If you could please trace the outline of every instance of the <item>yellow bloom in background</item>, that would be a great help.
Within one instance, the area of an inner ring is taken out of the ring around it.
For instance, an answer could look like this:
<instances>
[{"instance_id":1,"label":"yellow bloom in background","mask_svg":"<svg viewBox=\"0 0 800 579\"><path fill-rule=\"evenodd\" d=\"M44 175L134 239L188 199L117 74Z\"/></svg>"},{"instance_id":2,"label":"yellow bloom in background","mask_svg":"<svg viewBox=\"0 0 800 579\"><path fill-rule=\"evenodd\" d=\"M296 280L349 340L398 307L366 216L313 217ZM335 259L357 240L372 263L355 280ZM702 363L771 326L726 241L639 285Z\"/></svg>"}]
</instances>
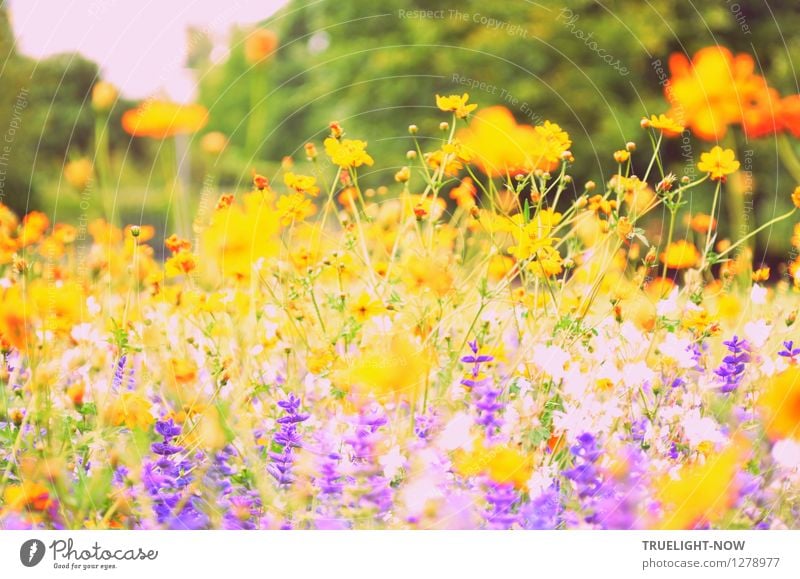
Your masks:
<instances>
[{"instance_id":1,"label":"yellow bloom in background","mask_svg":"<svg viewBox=\"0 0 800 579\"><path fill-rule=\"evenodd\" d=\"M685 127L670 117L664 114L657 115L652 115L648 121L650 127L651 127L662 132L665 137L674 137L682 133L685 129Z\"/></svg>"},{"instance_id":2,"label":"yellow bloom in background","mask_svg":"<svg viewBox=\"0 0 800 579\"><path fill-rule=\"evenodd\" d=\"M763 413L767 434L774 440L790 438L800 441L800 366L792 365L784 371L768 379L765 390L759 400L759 405Z\"/></svg>"},{"instance_id":3,"label":"yellow bloom in background","mask_svg":"<svg viewBox=\"0 0 800 579\"><path fill-rule=\"evenodd\" d=\"M217 155L223 152L227 147L228 143L228 139L222 132L216 131L211 131L203 136L200 142L201 148L204 152L210 155Z\"/></svg>"},{"instance_id":4,"label":"yellow bloom in background","mask_svg":"<svg viewBox=\"0 0 800 579\"><path fill-rule=\"evenodd\" d=\"M512 483L517 489L524 489L531 475L533 465L531 457L510 446L499 444L488 447L484 446L482 439L476 438L473 443L472 449L468 451L460 450L456 451L453 456L453 463L456 471L463 477L472 477L485 474L494 482L500 484Z\"/></svg>"},{"instance_id":5,"label":"yellow bloom in background","mask_svg":"<svg viewBox=\"0 0 800 579\"><path fill-rule=\"evenodd\" d=\"M741 441L736 441L720 454L708 456L703 463L684 465L679 471L675 479L666 477L656 484L658 499L662 502L663 515L657 526L658 528L675 530L695 528L699 525L718 522L733 504L737 496L737 485L735 475L739 468L743 453Z\"/></svg>"},{"instance_id":6,"label":"yellow bloom in background","mask_svg":"<svg viewBox=\"0 0 800 579\"><path fill-rule=\"evenodd\" d=\"M139 107L125 112L121 118L123 129L132 136L162 139L179 134L191 134L201 129L206 125L208 118L208 110L200 104L182 105L173 102L152 100L143 102Z\"/></svg>"},{"instance_id":7,"label":"yellow bloom in background","mask_svg":"<svg viewBox=\"0 0 800 579\"><path fill-rule=\"evenodd\" d=\"M447 263L440 259L430 256L423 256L411 255L402 267L403 279L410 290L416 293L428 290L441 297L453 290L453 276Z\"/></svg>"},{"instance_id":8,"label":"yellow bloom in background","mask_svg":"<svg viewBox=\"0 0 800 579\"><path fill-rule=\"evenodd\" d=\"M155 420L152 414L152 405L148 399L143 395L137 392L125 391L107 406L106 416L111 425L116 426L124 426L131 429L136 428L147 430Z\"/></svg>"},{"instance_id":9,"label":"yellow bloom in background","mask_svg":"<svg viewBox=\"0 0 800 579\"><path fill-rule=\"evenodd\" d=\"M316 196L319 192L319 188L316 184L316 178L312 176L298 175L288 171L284 176L284 183L290 188L300 193L305 193L312 196Z\"/></svg>"},{"instance_id":10,"label":"yellow bloom in background","mask_svg":"<svg viewBox=\"0 0 800 579\"><path fill-rule=\"evenodd\" d=\"M475 164L488 176L505 176L509 173L531 172L537 169L551 171L558 167L563 153L571 146L570 136L556 124L546 121L541 125L536 127L518 124L509 110L501 106L494 106L482 110L475 115L468 128L460 130L457 136L464 147L474 159Z\"/></svg>"},{"instance_id":11,"label":"yellow bloom in background","mask_svg":"<svg viewBox=\"0 0 800 579\"><path fill-rule=\"evenodd\" d=\"M439 109L446 112L454 112L458 118L465 118L479 106L476 104L466 104L470 97L466 92L462 95L452 95L445 97L436 94L436 104Z\"/></svg>"},{"instance_id":12,"label":"yellow bloom in background","mask_svg":"<svg viewBox=\"0 0 800 579\"><path fill-rule=\"evenodd\" d=\"M413 401L417 400L423 391L432 364L431 353L423 348L407 335L398 331L375 343L371 343L362 348L361 354L349 364L345 361L347 368L337 373L337 379L342 386L352 390L357 395L367 397L372 396L379 400L387 399Z\"/></svg>"},{"instance_id":13,"label":"yellow bloom in background","mask_svg":"<svg viewBox=\"0 0 800 579\"><path fill-rule=\"evenodd\" d=\"M710 152L701 153L701 159L697 166L701 172L709 173L712 180L722 180L728 175L738 170L741 164L736 160L734 151L730 149L723 149L719 146L714 146Z\"/></svg>"},{"instance_id":14,"label":"yellow bloom in background","mask_svg":"<svg viewBox=\"0 0 800 579\"><path fill-rule=\"evenodd\" d=\"M277 210L283 225L288 225L294 223L300 223L315 212L315 208L312 202L301 193L297 192L290 193L292 194L282 196L278 199Z\"/></svg>"},{"instance_id":15,"label":"yellow bloom in background","mask_svg":"<svg viewBox=\"0 0 800 579\"><path fill-rule=\"evenodd\" d=\"M30 510L41 511L45 511L54 503L50 496L50 492L48 488L40 483L29 480L24 480L21 484L9 485L3 493L3 497L6 509L17 512L21 512Z\"/></svg>"},{"instance_id":16,"label":"yellow bloom in background","mask_svg":"<svg viewBox=\"0 0 800 579\"><path fill-rule=\"evenodd\" d=\"M29 295L35 310L36 318L41 321L45 329L56 332L68 332L76 324L85 319L83 308L85 299L83 288L76 281L65 281L49 282L43 279L38 279L30 284Z\"/></svg>"},{"instance_id":17,"label":"yellow bloom in background","mask_svg":"<svg viewBox=\"0 0 800 579\"><path fill-rule=\"evenodd\" d=\"M85 157L68 163L64 169L64 176L68 183L80 191L84 190L89 183L92 177L93 169L91 161Z\"/></svg>"},{"instance_id":18,"label":"yellow bloom in background","mask_svg":"<svg viewBox=\"0 0 800 579\"><path fill-rule=\"evenodd\" d=\"M20 287L15 285L7 289L0 290L0 344L5 348L12 346L23 352L27 351L27 340L32 337L30 321L30 305L26 309L25 300Z\"/></svg>"},{"instance_id":19,"label":"yellow bloom in background","mask_svg":"<svg viewBox=\"0 0 800 579\"><path fill-rule=\"evenodd\" d=\"M332 162L342 168L355 168L365 165L369 166L373 165L374 161L366 151L367 142L361 140L343 139L341 140L330 137L324 140L325 149Z\"/></svg>"},{"instance_id":20,"label":"yellow bloom in background","mask_svg":"<svg viewBox=\"0 0 800 579\"><path fill-rule=\"evenodd\" d=\"M202 234L201 257L206 258L224 277L249 278L253 265L257 260L278 255L280 249L278 238L280 227L280 219L269 195L259 192L254 192L244 196L242 204L234 203L217 209L208 228Z\"/></svg>"},{"instance_id":21,"label":"yellow bloom in background","mask_svg":"<svg viewBox=\"0 0 800 579\"><path fill-rule=\"evenodd\" d=\"M699 263L701 256L694 244L685 240L679 240L670 244L660 256L661 262L671 269L686 269L694 267Z\"/></svg>"},{"instance_id":22,"label":"yellow bloom in background","mask_svg":"<svg viewBox=\"0 0 800 579\"><path fill-rule=\"evenodd\" d=\"M99 81L92 87L92 105L95 110L100 111L107 111L114 105L118 97L118 91L114 85L105 81Z\"/></svg>"},{"instance_id":23,"label":"yellow bloom in background","mask_svg":"<svg viewBox=\"0 0 800 579\"><path fill-rule=\"evenodd\" d=\"M165 274L168 277L174 277L182 275L187 275L196 269L197 265L196 257L189 251L182 250L172 255L164 264Z\"/></svg>"},{"instance_id":24,"label":"yellow bloom in background","mask_svg":"<svg viewBox=\"0 0 800 579\"><path fill-rule=\"evenodd\" d=\"M270 57L278 47L278 38L276 34L270 30L262 28L255 28L248 36L245 42L244 52L247 62L252 65L260 63L264 61Z\"/></svg>"}]
</instances>

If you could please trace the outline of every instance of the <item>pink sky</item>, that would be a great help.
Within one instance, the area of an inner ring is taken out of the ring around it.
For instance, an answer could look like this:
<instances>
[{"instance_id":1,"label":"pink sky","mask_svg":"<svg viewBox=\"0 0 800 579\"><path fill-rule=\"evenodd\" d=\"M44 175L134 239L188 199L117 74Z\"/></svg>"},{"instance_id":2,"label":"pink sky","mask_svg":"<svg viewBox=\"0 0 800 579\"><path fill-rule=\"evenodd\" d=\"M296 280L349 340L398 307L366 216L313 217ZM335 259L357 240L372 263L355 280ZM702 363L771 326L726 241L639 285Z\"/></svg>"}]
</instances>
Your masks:
<instances>
[{"instance_id":1,"label":"pink sky","mask_svg":"<svg viewBox=\"0 0 800 579\"><path fill-rule=\"evenodd\" d=\"M179 101L192 100L194 91L192 77L181 67L186 50L186 30L189 25L200 28L213 38L221 56L227 43L227 34L232 24L247 25L268 17L287 1L285 0L8 0L12 22L17 37L18 49L24 54L38 58L64 52L78 51L100 65L104 77L118 86L126 97L143 98L158 93L164 93Z\"/></svg>"}]
</instances>

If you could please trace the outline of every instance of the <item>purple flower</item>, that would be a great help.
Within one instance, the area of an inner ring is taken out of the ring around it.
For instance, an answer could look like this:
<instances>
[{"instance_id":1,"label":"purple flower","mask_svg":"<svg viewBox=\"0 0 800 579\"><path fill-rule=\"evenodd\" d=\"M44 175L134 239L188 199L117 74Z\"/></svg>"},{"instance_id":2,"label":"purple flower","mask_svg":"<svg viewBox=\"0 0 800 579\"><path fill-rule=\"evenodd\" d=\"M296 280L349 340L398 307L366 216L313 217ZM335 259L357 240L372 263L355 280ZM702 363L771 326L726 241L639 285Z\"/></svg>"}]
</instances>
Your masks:
<instances>
[{"instance_id":1,"label":"purple flower","mask_svg":"<svg viewBox=\"0 0 800 579\"><path fill-rule=\"evenodd\" d=\"M736 390L742 379L746 368L746 363L750 361L749 346L745 340L741 340L735 335L732 340L722 342L731 353L723 358L723 364L713 372L722 380L721 392L725 393L729 393Z\"/></svg>"},{"instance_id":2,"label":"purple flower","mask_svg":"<svg viewBox=\"0 0 800 579\"><path fill-rule=\"evenodd\" d=\"M796 358L800 353L800 348L795 348L793 341L784 341L783 344L784 348L777 354L780 356L786 358L793 363L797 361Z\"/></svg>"},{"instance_id":3,"label":"purple flower","mask_svg":"<svg viewBox=\"0 0 800 579\"><path fill-rule=\"evenodd\" d=\"M310 415L299 413L300 399L290 392L288 399L278 402L278 406L284 410L285 414L276 421L281 427L272 440L275 445L281 447L280 451L271 450L267 453L271 461L266 470L277 482L280 487L287 488L295 481L292 471L294 463L294 449L302 447L302 441L297 429L298 424L308 419Z\"/></svg>"},{"instance_id":4,"label":"purple flower","mask_svg":"<svg viewBox=\"0 0 800 579\"><path fill-rule=\"evenodd\" d=\"M178 455L184 450L171 442L180 432L180 428L171 419L166 421L157 421L155 431L162 436L163 441L153 443L150 447L156 456L155 460L146 461L143 466L142 481L153 503L153 507L157 522L168 529L184 529L193 530L206 528L209 522L207 517L198 507L198 498L192 494L188 488L193 479L191 473L193 464L187 459L180 459Z\"/></svg>"},{"instance_id":5,"label":"purple flower","mask_svg":"<svg viewBox=\"0 0 800 579\"><path fill-rule=\"evenodd\" d=\"M476 341L470 341L468 344L473 354L461 358L462 363L472 364L468 377L461 380L461 384L470 389L477 412L476 423L484 428L487 438L492 438L498 433L503 423L498 414L504 407L499 399L503 389L494 386L493 380L489 377L480 378L481 364L493 361L494 357L487 355L478 355L478 345Z\"/></svg>"},{"instance_id":6,"label":"purple flower","mask_svg":"<svg viewBox=\"0 0 800 579\"><path fill-rule=\"evenodd\" d=\"M519 519L519 515L514 512L514 507L520 498L512 483L507 483L503 484L491 482L488 486L485 498L489 505L484 515L488 528L499 530L506 530L511 528Z\"/></svg>"}]
</instances>

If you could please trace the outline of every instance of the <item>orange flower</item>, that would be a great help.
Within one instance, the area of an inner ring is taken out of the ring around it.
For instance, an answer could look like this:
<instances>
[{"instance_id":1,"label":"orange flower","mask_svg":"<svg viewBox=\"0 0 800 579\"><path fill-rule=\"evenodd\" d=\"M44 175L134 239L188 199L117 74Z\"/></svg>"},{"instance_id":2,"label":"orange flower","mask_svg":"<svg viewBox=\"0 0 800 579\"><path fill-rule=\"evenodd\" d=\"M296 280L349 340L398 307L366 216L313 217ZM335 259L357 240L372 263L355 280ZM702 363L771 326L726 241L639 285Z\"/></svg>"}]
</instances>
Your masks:
<instances>
[{"instance_id":1,"label":"orange flower","mask_svg":"<svg viewBox=\"0 0 800 579\"><path fill-rule=\"evenodd\" d=\"M694 244L684 240L680 240L670 244L660 256L662 262L672 269L687 269L696 266L700 259L700 254Z\"/></svg>"},{"instance_id":2,"label":"orange flower","mask_svg":"<svg viewBox=\"0 0 800 579\"><path fill-rule=\"evenodd\" d=\"M18 485L11 485L6 488L3 497L6 508L18 512L30 510L45 511L53 504L48 488L39 483L26 480Z\"/></svg>"},{"instance_id":3,"label":"orange flower","mask_svg":"<svg viewBox=\"0 0 800 579\"><path fill-rule=\"evenodd\" d=\"M778 106L778 113L782 127L788 130L795 138L800 138L800 94L783 97Z\"/></svg>"},{"instance_id":4,"label":"orange flower","mask_svg":"<svg viewBox=\"0 0 800 579\"><path fill-rule=\"evenodd\" d=\"M791 195L791 199L794 206L798 208L800 208L800 186L797 186L793 191Z\"/></svg>"},{"instance_id":5,"label":"orange flower","mask_svg":"<svg viewBox=\"0 0 800 579\"><path fill-rule=\"evenodd\" d=\"M692 217L689 223L691 229L696 232L701 234L705 234L711 229L716 228L716 220L709 215L704 213L698 213Z\"/></svg>"},{"instance_id":6,"label":"orange flower","mask_svg":"<svg viewBox=\"0 0 800 579\"><path fill-rule=\"evenodd\" d=\"M122 125L124 130L132 136L161 139L173 136L177 134L191 134L203 128L208 121L208 110L200 104L187 105L183 106L175 103L164 101L146 101L138 107L125 112L122 117Z\"/></svg>"},{"instance_id":7,"label":"orange flower","mask_svg":"<svg viewBox=\"0 0 800 579\"><path fill-rule=\"evenodd\" d=\"M463 209L469 209L475 206L475 199L477 192L472 179L469 177L465 177L460 183L450 191L449 196L451 199L455 200L458 206Z\"/></svg>"},{"instance_id":8,"label":"orange flower","mask_svg":"<svg viewBox=\"0 0 800 579\"><path fill-rule=\"evenodd\" d=\"M278 39L276 34L269 30L259 28L250 33L245 42L245 57L250 64L256 64L265 60L271 56L277 48L278 44Z\"/></svg>"},{"instance_id":9,"label":"orange flower","mask_svg":"<svg viewBox=\"0 0 800 579\"><path fill-rule=\"evenodd\" d=\"M774 440L790 438L800 441L800 366L792 365L782 372L769 379L766 388L759 401L768 435Z\"/></svg>"},{"instance_id":10,"label":"orange flower","mask_svg":"<svg viewBox=\"0 0 800 579\"><path fill-rule=\"evenodd\" d=\"M725 47L714 46L705 48L697 52L691 62L683 54L675 53L669 58L669 67L672 75L669 83L665 84L665 95L672 106L668 116L682 119L699 138L711 141L718 140L724 136L729 125L743 123L746 116L751 128L757 125L763 128L763 119L754 124L755 114L768 106L773 96L764 78L754 74L755 64L752 56L745 54L734 55Z\"/></svg>"}]
</instances>

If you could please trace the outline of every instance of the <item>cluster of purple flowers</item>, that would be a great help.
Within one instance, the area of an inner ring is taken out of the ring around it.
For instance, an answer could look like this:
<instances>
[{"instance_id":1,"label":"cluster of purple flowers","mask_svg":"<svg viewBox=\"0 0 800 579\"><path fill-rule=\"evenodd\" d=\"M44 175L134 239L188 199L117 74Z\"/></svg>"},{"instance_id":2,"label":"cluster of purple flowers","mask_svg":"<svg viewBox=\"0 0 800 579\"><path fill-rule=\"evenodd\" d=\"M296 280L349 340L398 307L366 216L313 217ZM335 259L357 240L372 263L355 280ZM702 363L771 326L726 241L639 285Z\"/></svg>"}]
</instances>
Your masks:
<instances>
[{"instance_id":1,"label":"cluster of purple flowers","mask_svg":"<svg viewBox=\"0 0 800 579\"><path fill-rule=\"evenodd\" d=\"M288 488L295 480L292 471L295 459L294 450L302 446L302 441L297 429L298 424L307 420L310 415L299 412L300 399L290 393L286 400L279 401L278 405L284 410L284 415L276 420L280 425L280 430L274 435L273 444L281 447L280 453L270 449L269 454L271 462L267 467L268 471L282 488Z\"/></svg>"},{"instance_id":2,"label":"cluster of purple flowers","mask_svg":"<svg viewBox=\"0 0 800 579\"><path fill-rule=\"evenodd\" d=\"M381 517L387 514L391 509L393 496L389 480L382 474L382 469L376 460L377 456L375 446L379 429L388 422L386 416L377 408L361 411L352 436L345 439L346 444L352 448L351 460L358 465L355 475L360 481L358 504L353 506L375 509L377 517Z\"/></svg>"},{"instance_id":3,"label":"cluster of purple flowers","mask_svg":"<svg viewBox=\"0 0 800 579\"><path fill-rule=\"evenodd\" d=\"M721 392L725 393L729 393L736 390L742 379L746 368L746 363L750 361L750 348L746 341L741 339L734 335L733 339L722 343L729 349L729 354L723 358L723 363L714 372L722 381Z\"/></svg>"},{"instance_id":4,"label":"cluster of purple flowers","mask_svg":"<svg viewBox=\"0 0 800 579\"><path fill-rule=\"evenodd\" d=\"M173 442L182 429L174 423L172 419L157 421L155 430L163 439L151 445L151 450L157 458L144 464L142 477L145 488L152 500L157 522L168 529L188 529L193 530L205 528L208 524L208 518L198 507L198 499L190 491L192 463L188 458L179 458L184 449Z\"/></svg>"},{"instance_id":5,"label":"cluster of purple flowers","mask_svg":"<svg viewBox=\"0 0 800 579\"><path fill-rule=\"evenodd\" d=\"M481 377L481 365L493 361L494 357L490 355L478 355L479 348L476 339L468 343L472 353L461 358L461 362L472 365L469 376L461 380L461 384L470 389L477 412L476 422L484 428L488 439L494 437L499 431L503 423L498 413L504 406L499 400L503 389L495 387L491 377Z\"/></svg>"}]
</instances>

